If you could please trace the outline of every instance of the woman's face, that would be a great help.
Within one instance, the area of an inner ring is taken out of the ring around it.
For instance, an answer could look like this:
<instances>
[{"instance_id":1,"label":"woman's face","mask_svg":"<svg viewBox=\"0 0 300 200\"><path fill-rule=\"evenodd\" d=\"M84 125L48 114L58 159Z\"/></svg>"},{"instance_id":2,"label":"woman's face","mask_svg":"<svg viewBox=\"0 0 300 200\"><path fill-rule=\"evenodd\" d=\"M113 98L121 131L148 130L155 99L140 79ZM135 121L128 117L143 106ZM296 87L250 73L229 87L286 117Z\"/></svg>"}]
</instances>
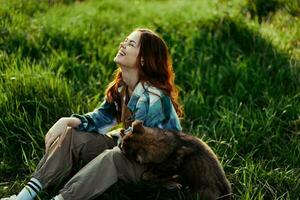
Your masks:
<instances>
[{"instance_id":1,"label":"woman's face","mask_svg":"<svg viewBox=\"0 0 300 200\"><path fill-rule=\"evenodd\" d=\"M114 61L122 67L134 68L136 64L137 58L140 48L140 40L141 32L137 31L134 31L120 44L118 53L117 54L114 59Z\"/></svg>"}]
</instances>

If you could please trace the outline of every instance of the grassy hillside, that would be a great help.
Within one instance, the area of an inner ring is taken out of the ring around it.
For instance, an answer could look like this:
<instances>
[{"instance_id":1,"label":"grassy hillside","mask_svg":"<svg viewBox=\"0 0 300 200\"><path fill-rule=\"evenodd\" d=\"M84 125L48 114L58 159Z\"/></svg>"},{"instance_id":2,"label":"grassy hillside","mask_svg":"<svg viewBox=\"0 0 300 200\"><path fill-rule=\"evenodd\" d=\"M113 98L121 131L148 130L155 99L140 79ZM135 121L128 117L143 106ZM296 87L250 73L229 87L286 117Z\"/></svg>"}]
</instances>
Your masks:
<instances>
[{"instance_id":1,"label":"grassy hillside","mask_svg":"<svg viewBox=\"0 0 300 200\"><path fill-rule=\"evenodd\" d=\"M300 53L300 3L296 0L272 0L268 1L256 0L225 0L181 1L111 0L74 2L70 0L37 1L33 0L0 0L0 179L0 197L10 195L19 191L27 181L44 152L44 136L48 129L61 117L77 113L85 113L94 109L100 102L104 94L104 89L111 79L116 66L113 60L120 42L136 27L148 27L160 33L169 45L176 75L176 82L180 89L180 99L184 106L186 117L182 122L185 132L199 136L209 144L220 158L234 191L233 199L300 199L300 193ZM102 195L103 199L185 199L183 191L166 191L159 186L147 183L137 185L118 183ZM44 192L39 196L41 200L57 193L58 187Z\"/></svg>"}]
</instances>

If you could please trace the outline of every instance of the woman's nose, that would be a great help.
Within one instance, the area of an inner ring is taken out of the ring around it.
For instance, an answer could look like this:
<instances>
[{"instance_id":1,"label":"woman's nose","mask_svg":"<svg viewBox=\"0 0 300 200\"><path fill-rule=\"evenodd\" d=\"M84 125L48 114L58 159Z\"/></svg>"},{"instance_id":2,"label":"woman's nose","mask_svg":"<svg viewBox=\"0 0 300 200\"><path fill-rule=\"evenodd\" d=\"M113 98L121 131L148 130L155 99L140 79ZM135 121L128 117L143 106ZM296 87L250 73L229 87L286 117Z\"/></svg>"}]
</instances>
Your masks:
<instances>
[{"instance_id":1,"label":"woman's nose","mask_svg":"<svg viewBox=\"0 0 300 200\"><path fill-rule=\"evenodd\" d=\"M121 48L126 49L126 44L125 46L124 42L121 42L119 46L119 50Z\"/></svg>"}]
</instances>

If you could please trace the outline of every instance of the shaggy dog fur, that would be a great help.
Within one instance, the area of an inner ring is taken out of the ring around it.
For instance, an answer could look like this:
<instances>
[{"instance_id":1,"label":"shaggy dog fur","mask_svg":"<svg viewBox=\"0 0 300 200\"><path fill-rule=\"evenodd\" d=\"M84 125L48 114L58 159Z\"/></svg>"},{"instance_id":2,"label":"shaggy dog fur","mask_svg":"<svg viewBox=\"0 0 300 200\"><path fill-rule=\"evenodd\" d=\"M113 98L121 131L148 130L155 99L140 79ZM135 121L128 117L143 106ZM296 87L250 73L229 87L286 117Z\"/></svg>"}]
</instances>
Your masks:
<instances>
[{"instance_id":1,"label":"shaggy dog fur","mask_svg":"<svg viewBox=\"0 0 300 200\"><path fill-rule=\"evenodd\" d=\"M216 156L209 146L200 139L190 135L181 132L177 132L156 128L151 128L143 126L143 122L137 120L132 123L133 130L125 134L124 131L121 132L122 140L120 147L125 154L142 164L146 164L147 169L142 176L142 180L167 180L175 175L179 175L183 180L184 184L188 186L191 192L192 196L198 195L202 199L214 200L215 199L230 199L231 188L229 182L226 177L222 167Z\"/></svg>"}]
</instances>

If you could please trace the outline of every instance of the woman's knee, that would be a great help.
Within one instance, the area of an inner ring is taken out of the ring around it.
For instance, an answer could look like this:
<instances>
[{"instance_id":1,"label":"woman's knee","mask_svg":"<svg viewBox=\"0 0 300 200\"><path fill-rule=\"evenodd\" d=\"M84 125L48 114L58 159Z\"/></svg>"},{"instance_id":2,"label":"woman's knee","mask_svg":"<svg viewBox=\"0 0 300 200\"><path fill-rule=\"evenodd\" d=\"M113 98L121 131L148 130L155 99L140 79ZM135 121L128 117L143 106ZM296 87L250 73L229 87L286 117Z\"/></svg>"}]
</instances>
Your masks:
<instances>
[{"instance_id":1,"label":"woman's knee","mask_svg":"<svg viewBox=\"0 0 300 200\"><path fill-rule=\"evenodd\" d=\"M66 138L71 138L73 132L73 128L71 127L66 127L68 128L64 131L66 132L64 132L59 136L63 139L62 140L68 139Z\"/></svg>"},{"instance_id":2,"label":"woman's knee","mask_svg":"<svg viewBox=\"0 0 300 200\"><path fill-rule=\"evenodd\" d=\"M144 171L144 167L141 165L132 160L128 159L122 152L119 148L120 147L116 147L109 151L107 156L111 156L111 158L115 167L118 172L118 176L121 180L132 182L130 181L137 182L140 180L141 173Z\"/></svg>"},{"instance_id":3,"label":"woman's knee","mask_svg":"<svg viewBox=\"0 0 300 200\"><path fill-rule=\"evenodd\" d=\"M118 147L117 146L111 149L107 149L103 152L101 156L103 156L104 161L105 160L109 160L116 166L120 165L122 160L122 155L123 157L122 153Z\"/></svg>"},{"instance_id":4,"label":"woman's knee","mask_svg":"<svg viewBox=\"0 0 300 200\"><path fill-rule=\"evenodd\" d=\"M63 143L63 146L68 146L69 143L70 145L72 129L69 127L64 131L66 132L61 133L61 135L52 143L50 147L50 151L58 145L61 146Z\"/></svg>"},{"instance_id":5,"label":"woman's knee","mask_svg":"<svg viewBox=\"0 0 300 200\"><path fill-rule=\"evenodd\" d=\"M70 127L68 127L65 135L66 135L65 137L69 139L70 139L71 143L71 144L73 147L77 147L87 143L89 140L93 140L92 139L88 133L86 132L79 131L74 128Z\"/></svg>"},{"instance_id":6,"label":"woman's knee","mask_svg":"<svg viewBox=\"0 0 300 200\"><path fill-rule=\"evenodd\" d=\"M114 148L110 150L110 153L115 163L116 161L116 163L122 160L124 160L125 155L123 154L119 147L115 146L117 147L114 147Z\"/></svg>"}]
</instances>

